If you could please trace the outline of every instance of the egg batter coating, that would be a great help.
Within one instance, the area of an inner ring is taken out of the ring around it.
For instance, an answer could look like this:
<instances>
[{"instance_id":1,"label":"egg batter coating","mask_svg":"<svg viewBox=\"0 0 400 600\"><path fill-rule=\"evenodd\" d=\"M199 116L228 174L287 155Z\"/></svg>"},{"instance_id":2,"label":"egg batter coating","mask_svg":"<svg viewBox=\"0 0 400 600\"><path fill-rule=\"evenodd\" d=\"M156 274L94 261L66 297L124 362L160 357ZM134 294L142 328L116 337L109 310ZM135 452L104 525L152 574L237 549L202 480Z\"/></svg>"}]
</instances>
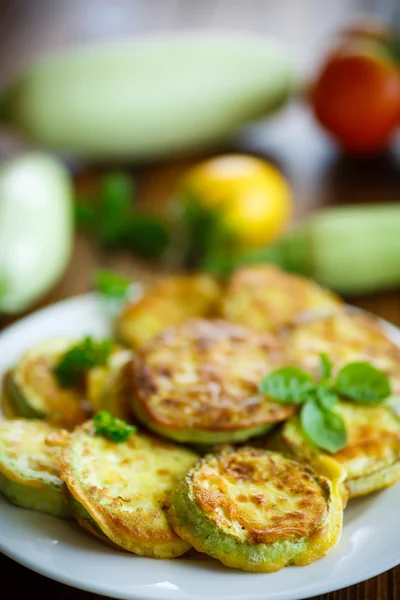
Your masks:
<instances>
[{"instance_id":1,"label":"egg batter coating","mask_svg":"<svg viewBox=\"0 0 400 600\"><path fill-rule=\"evenodd\" d=\"M73 513L78 522L87 530L108 543L139 555L161 558L173 558L186 552L191 546L175 533L167 521L166 513L172 490L198 458L196 454L186 449L141 433L134 433L124 442L118 444L96 434L91 420L72 432L70 443L63 453L61 461L61 476L68 488Z\"/></svg>"},{"instance_id":2,"label":"egg batter coating","mask_svg":"<svg viewBox=\"0 0 400 600\"><path fill-rule=\"evenodd\" d=\"M282 334L282 340L287 346L291 361L301 366L315 375L319 375L320 353L327 353L333 365L334 374L349 362L366 361L380 369L389 377L394 393L400 393L400 348L390 340L380 320L373 315L361 312L351 308L345 308L333 315L318 319L297 324Z\"/></svg>"},{"instance_id":3,"label":"egg batter coating","mask_svg":"<svg viewBox=\"0 0 400 600\"><path fill-rule=\"evenodd\" d=\"M45 422L38 420L13 419L15 420L0 419L0 491L13 503L22 507L43 512L60 517L66 517L70 515L65 487L60 477L58 459L62 449L62 442L68 433Z\"/></svg>"},{"instance_id":4,"label":"egg batter coating","mask_svg":"<svg viewBox=\"0 0 400 600\"><path fill-rule=\"evenodd\" d=\"M174 275L163 278L145 290L143 296L137 301L129 304L125 307L117 318L116 327L117 337L124 343L131 347L136 348L149 340L168 327L177 325L191 317L204 317L215 316L220 295L220 286L216 279L206 274L198 274L194 275Z\"/></svg>"},{"instance_id":5,"label":"egg batter coating","mask_svg":"<svg viewBox=\"0 0 400 600\"><path fill-rule=\"evenodd\" d=\"M232 276L228 283L221 301L221 315L226 320L252 328L258 331L273 331L293 322L306 313L312 315L328 314L337 310L342 301L330 291L320 286L310 279L286 272L273 265L258 265L239 269Z\"/></svg>"},{"instance_id":6,"label":"egg batter coating","mask_svg":"<svg viewBox=\"0 0 400 600\"><path fill-rule=\"evenodd\" d=\"M208 554L230 567L251 571L268 572L276 571L289 564L307 565L327 554L339 541L342 528L343 502L340 489L344 474L340 466L331 459L319 463L322 473L280 454L250 447L244 447L237 450L226 450L217 455L207 455L192 468L174 492L168 515L170 522L177 533L197 550Z\"/></svg>"},{"instance_id":7,"label":"egg batter coating","mask_svg":"<svg viewBox=\"0 0 400 600\"><path fill-rule=\"evenodd\" d=\"M61 427L71 428L87 419L91 411L82 390L61 388L53 372L61 356L76 342L69 339L59 338L44 341L25 352L14 367L7 373L4 380L5 394L9 410L24 418L41 418Z\"/></svg>"},{"instance_id":8,"label":"egg batter coating","mask_svg":"<svg viewBox=\"0 0 400 600\"><path fill-rule=\"evenodd\" d=\"M275 337L268 334L259 334L251 330L220 320L191 319L183 324L165 331L139 350L132 364L133 385L132 404L134 413L146 426L164 436L183 442L210 444L242 441L266 431L273 425L291 416L294 411L293 405L284 405L274 402L258 391L258 386L265 375L287 362L285 350Z\"/></svg>"},{"instance_id":9,"label":"egg batter coating","mask_svg":"<svg viewBox=\"0 0 400 600\"><path fill-rule=\"evenodd\" d=\"M393 409L387 406L370 406L356 405L349 402L341 402L335 406L335 410L344 420L348 436L347 444L343 449L331 455L336 460L345 468L347 473L345 484L350 498L367 494L389 486L400 480L400 419ZM321 452L303 434L298 416L295 416L284 424L279 432L273 436L271 446L291 454L299 460L311 460Z\"/></svg>"}]
</instances>

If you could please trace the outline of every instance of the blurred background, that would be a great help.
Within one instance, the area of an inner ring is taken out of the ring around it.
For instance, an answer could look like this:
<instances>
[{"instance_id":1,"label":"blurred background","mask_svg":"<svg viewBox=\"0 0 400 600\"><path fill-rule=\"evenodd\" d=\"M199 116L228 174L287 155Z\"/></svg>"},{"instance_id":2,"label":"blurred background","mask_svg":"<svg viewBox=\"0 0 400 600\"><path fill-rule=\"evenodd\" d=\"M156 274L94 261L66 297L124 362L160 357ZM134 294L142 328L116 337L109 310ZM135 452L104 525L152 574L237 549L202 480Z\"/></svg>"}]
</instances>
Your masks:
<instances>
[{"instance_id":1,"label":"blurred background","mask_svg":"<svg viewBox=\"0 0 400 600\"><path fill-rule=\"evenodd\" d=\"M276 40L289 60L294 84L276 110L273 106L266 115L251 114L215 143L177 153L166 150L142 161L137 153L110 159L106 154L82 155L69 144L67 150L49 142L48 131L41 136L34 120L38 115L36 101L23 86L8 102L6 114L13 115L0 130L0 161L5 165L10 159L36 149L45 150L67 167L73 181L74 201L84 199L86 206L98 202L104 178L115 173L130 178L136 205L169 220L170 199L179 196L185 176L206 159L232 153L239 153L257 157L271 165L283 179L289 190L269 190L273 198L275 221L282 205L282 195L289 194L293 213L282 226L272 223L278 233L313 214L316 209L330 205L398 203L400 191L399 144L396 126L391 126L390 136L385 133L372 152L354 151L328 130L332 125L328 106L325 126L319 119L309 95L328 60L328 55L338 44L338 34L351 26L361 24L361 38L377 46L365 51L373 63L379 54L400 21L400 6L397 0L380 1L366 0L282 0L278 2L265 0L115 0L111 3L105 0L3 0L0 5L0 89L6 90L27 72L33 62L78 46L88 46L107 41L128 40L132 42L150 34L154 37L195 32L255 36L265 40ZM137 250L137 244L101 243L88 213L86 217L80 213L74 227L73 247L66 266L34 299L15 310L3 309L7 313L20 315L42 304L91 289L90 273L98 266L113 268L131 278L147 278L169 269L183 266L171 260L172 252L154 257ZM352 301L399 322L397 292L400 281L400 251L394 259L392 281L348 294ZM377 79L389 95L397 93L396 82L382 83L379 77L389 67L379 66ZM335 97L335 89L344 87L339 79L323 93L324 103ZM156 93L161 107L168 81L167 77ZM364 98L372 98L375 73L365 88ZM390 66L399 78L398 59L393 52ZM381 115L384 111L377 98L373 110ZM105 101L101 93L91 99L97 105ZM176 79L172 79L177 98L180 92ZM60 86L64 76L60 74L53 87ZM175 71L172 64L164 66L164 72ZM0 266L8 259L4 248ZM54 102L64 102L61 92ZM255 225L249 218L248 231ZM135 231L142 230L140 220ZM70 126L67 113L65 127ZM144 224L145 237L149 230Z\"/></svg>"}]
</instances>

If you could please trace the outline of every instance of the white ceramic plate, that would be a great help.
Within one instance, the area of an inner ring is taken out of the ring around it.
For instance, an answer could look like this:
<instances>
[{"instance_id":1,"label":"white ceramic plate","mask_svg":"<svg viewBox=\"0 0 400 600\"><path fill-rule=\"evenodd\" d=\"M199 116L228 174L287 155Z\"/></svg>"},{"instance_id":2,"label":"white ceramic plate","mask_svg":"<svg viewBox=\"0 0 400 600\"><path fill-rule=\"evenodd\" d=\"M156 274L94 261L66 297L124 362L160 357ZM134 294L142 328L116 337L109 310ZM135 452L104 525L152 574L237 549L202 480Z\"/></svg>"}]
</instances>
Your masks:
<instances>
[{"instance_id":1,"label":"white ceramic plate","mask_svg":"<svg viewBox=\"0 0 400 600\"><path fill-rule=\"evenodd\" d=\"M204 556L194 559L157 560L140 557L112 549L89 535L72 522L65 522L49 516L15 507L0 497L0 550L18 562L46 576L81 589L116 598L138 600L240 600L298 600L345 587L374 576L391 568L400 563L400 521L399 517L400 489L398 485L360 500L351 501L345 511L345 523L341 541L331 554L307 567L289 567L272 574L252 574L229 569ZM91 295L71 299L54 305L18 322L0 335L0 374L17 360L23 351L39 341L52 336L92 334L98 336L110 335L110 324L98 300ZM392 338L400 345L400 331L388 325Z\"/></svg>"}]
</instances>

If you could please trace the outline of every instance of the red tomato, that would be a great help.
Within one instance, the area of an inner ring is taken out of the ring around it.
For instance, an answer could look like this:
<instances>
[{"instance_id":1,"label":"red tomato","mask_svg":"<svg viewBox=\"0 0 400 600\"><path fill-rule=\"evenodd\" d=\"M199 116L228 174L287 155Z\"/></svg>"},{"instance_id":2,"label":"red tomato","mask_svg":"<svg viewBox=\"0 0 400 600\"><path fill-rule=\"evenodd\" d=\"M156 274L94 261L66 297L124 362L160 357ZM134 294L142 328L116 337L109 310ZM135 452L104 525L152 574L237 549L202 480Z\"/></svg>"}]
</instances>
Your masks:
<instances>
[{"instance_id":1,"label":"red tomato","mask_svg":"<svg viewBox=\"0 0 400 600\"><path fill-rule=\"evenodd\" d=\"M344 149L356 154L366 154L381 150L388 142L398 125L400 116L400 71L396 63L377 41L348 41L328 58L314 84L311 94L311 102L315 115L324 128L334 136Z\"/></svg>"}]
</instances>

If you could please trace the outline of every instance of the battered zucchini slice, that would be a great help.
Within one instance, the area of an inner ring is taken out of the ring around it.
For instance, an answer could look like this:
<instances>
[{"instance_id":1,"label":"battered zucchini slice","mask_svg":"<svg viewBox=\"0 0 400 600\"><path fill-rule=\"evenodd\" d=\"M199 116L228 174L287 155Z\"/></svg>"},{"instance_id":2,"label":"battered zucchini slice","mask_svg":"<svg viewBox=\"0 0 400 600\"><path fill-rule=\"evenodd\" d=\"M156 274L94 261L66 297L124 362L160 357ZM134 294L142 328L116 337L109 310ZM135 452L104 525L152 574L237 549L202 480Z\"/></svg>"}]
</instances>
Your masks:
<instances>
[{"instance_id":1,"label":"battered zucchini slice","mask_svg":"<svg viewBox=\"0 0 400 600\"><path fill-rule=\"evenodd\" d=\"M173 445L141 433L132 434L126 441L118 444L96 434L92 420L88 421L72 433L70 442L61 459L61 476L70 491L72 511L78 522L91 533L114 545L136 554L161 558L172 558L183 554L190 548L189 544L181 539L173 530L167 520L166 511L171 493L177 483L197 460L197 455L187 449Z\"/></svg>"},{"instance_id":2,"label":"battered zucchini slice","mask_svg":"<svg viewBox=\"0 0 400 600\"><path fill-rule=\"evenodd\" d=\"M32 420L16 419L12 420L0 419L0 491L13 503L22 507L39 511L59 517L65 518L70 515L65 486L59 475L58 459L62 446L61 440L67 436L67 432L62 432L58 428L39 420Z\"/></svg>"},{"instance_id":3,"label":"battered zucchini slice","mask_svg":"<svg viewBox=\"0 0 400 600\"><path fill-rule=\"evenodd\" d=\"M342 301L330 291L320 286L311 280L297 275L290 274L272 265L259 265L240 269L235 272L228 283L221 301L221 313L224 318L232 322L247 326L259 331L273 331L296 320L305 313L312 315L328 314L338 309Z\"/></svg>"},{"instance_id":4,"label":"battered zucchini slice","mask_svg":"<svg viewBox=\"0 0 400 600\"><path fill-rule=\"evenodd\" d=\"M146 291L139 301L127 305L122 311L117 319L116 327L118 339L134 348L151 339L157 334L168 327L176 325L191 317L207 317L215 315L220 295L220 286L214 278L205 274L170 276L162 279L154 284Z\"/></svg>"},{"instance_id":5,"label":"battered zucchini slice","mask_svg":"<svg viewBox=\"0 0 400 600\"><path fill-rule=\"evenodd\" d=\"M259 384L264 376L287 361L284 349L275 338L268 334L261 334L222 320L192 319L176 327L166 330L139 350L132 363L133 381L132 405L135 415L149 428L164 436L178 441L199 444L212 444L243 441L266 431L273 425L294 414L294 406L279 404L271 401L258 391Z\"/></svg>"},{"instance_id":6,"label":"battered zucchini slice","mask_svg":"<svg viewBox=\"0 0 400 600\"><path fill-rule=\"evenodd\" d=\"M279 570L287 565L307 565L324 556L339 542L342 528L343 503L341 486L345 474L340 465L330 458L316 462L317 470L276 453L260 449L243 447L237 450L227 450L218 455L208 455L197 463L180 483L174 493L168 515L169 521L177 533L197 550L218 559L227 566L248 571L270 572Z\"/></svg>"},{"instance_id":7,"label":"battered zucchini slice","mask_svg":"<svg viewBox=\"0 0 400 600\"><path fill-rule=\"evenodd\" d=\"M372 315L360 312L350 308L344 308L335 314L315 320L299 323L282 332L282 340L287 346L291 360L317 376L319 375L320 353L327 353L333 365L334 374L338 372L346 363L361 361L367 361L382 371L389 377L393 393L400 393L400 348L389 339L378 318Z\"/></svg>"},{"instance_id":8,"label":"battered zucchini slice","mask_svg":"<svg viewBox=\"0 0 400 600\"><path fill-rule=\"evenodd\" d=\"M18 418L18 414L9 399L7 391L8 385L8 381L7 381L10 376L10 371L6 371L3 377L1 392L1 414L8 419L13 419Z\"/></svg>"},{"instance_id":9,"label":"battered zucchini slice","mask_svg":"<svg viewBox=\"0 0 400 600\"><path fill-rule=\"evenodd\" d=\"M62 427L71 428L87 419L90 411L83 392L75 389L65 389L61 387L53 373L54 368L60 358L75 342L67 339L52 339L41 343L25 353L6 376L4 383L6 396L10 409L21 417L28 418L40 418Z\"/></svg>"},{"instance_id":10,"label":"battered zucchini slice","mask_svg":"<svg viewBox=\"0 0 400 600\"><path fill-rule=\"evenodd\" d=\"M348 442L344 448L331 456L341 464L347 472L345 484L350 498L367 494L389 486L400 480L400 418L389 406L370 406L356 405L349 402L341 402L335 406L335 411L341 415L345 423L348 434ZM286 422L272 439L271 446L291 454L298 459L311 461L322 452L307 439L302 432L299 417L296 416Z\"/></svg>"},{"instance_id":11,"label":"battered zucchini slice","mask_svg":"<svg viewBox=\"0 0 400 600\"><path fill-rule=\"evenodd\" d=\"M87 375L87 389L88 399L94 411L99 412L105 410L109 412L113 415L127 421L132 420L132 410L130 405L131 387L131 370L130 366L133 356L130 350L120 348L116 348L112 353L106 366L99 366L91 368Z\"/></svg>"}]
</instances>

